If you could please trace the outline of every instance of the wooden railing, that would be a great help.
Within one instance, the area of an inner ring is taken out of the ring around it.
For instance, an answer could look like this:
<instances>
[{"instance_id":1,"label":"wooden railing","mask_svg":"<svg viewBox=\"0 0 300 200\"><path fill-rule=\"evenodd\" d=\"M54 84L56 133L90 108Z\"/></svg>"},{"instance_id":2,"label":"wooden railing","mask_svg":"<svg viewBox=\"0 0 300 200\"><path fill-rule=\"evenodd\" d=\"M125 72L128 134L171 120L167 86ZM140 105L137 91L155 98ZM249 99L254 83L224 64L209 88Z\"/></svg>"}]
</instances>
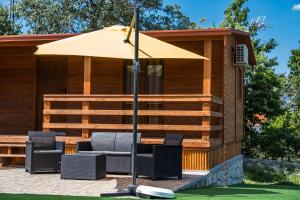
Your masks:
<instances>
[{"instance_id":1,"label":"wooden railing","mask_svg":"<svg viewBox=\"0 0 300 200\"><path fill-rule=\"evenodd\" d=\"M133 102L133 95L44 95L43 126L44 131L48 131L52 129L78 129L82 130L82 137L86 138L90 129L113 130L132 130L132 124L117 124L91 123L89 119L92 116L132 116L133 112L132 110L111 110L103 109L101 110L91 109L90 103L95 102L107 102L105 103L114 102ZM165 103L169 102L173 104L176 103L198 103L202 106L202 110L148 110L142 109L138 111L138 116L150 116L173 117L201 117L203 121L199 121L199 125L185 125L163 124L138 124L138 130L185 131L198 131L202 133L202 139L209 139L210 131L221 131L223 128L221 121L217 124L212 125L212 119L215 118L222 119L223 115L222 111L223 100L217 97L210 95L139 95L139 102L158 102ZM55 115L74 116L81 116L82 118L81 123L68 123L66 122L62 123L52 122L51 117ZM53 108L53 102L73 102L81 103L80 109L60 108ZM212 105L216 105L221 108L217 111L212 111Z\"/></svg>"}]
</instances>

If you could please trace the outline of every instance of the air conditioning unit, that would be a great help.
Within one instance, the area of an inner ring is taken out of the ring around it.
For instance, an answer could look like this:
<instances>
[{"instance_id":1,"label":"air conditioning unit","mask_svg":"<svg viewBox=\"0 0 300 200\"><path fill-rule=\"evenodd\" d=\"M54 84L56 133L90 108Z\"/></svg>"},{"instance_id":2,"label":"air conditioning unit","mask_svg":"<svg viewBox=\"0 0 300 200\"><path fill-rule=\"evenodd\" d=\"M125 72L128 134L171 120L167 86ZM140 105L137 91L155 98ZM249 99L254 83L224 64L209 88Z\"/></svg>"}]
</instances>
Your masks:
<instances>
[{"instance_id":1,"label":"air conditioning unit","mask_svg":"<svg viewBox=\"0 0 300 200\"><path fill-rule=\"evenodd\" d=\"M238 44L236 48L235 57L235 63L239 65L247 65L248 63L248 49L246 45L244 44Z\"/></svg>"}]
</instances>

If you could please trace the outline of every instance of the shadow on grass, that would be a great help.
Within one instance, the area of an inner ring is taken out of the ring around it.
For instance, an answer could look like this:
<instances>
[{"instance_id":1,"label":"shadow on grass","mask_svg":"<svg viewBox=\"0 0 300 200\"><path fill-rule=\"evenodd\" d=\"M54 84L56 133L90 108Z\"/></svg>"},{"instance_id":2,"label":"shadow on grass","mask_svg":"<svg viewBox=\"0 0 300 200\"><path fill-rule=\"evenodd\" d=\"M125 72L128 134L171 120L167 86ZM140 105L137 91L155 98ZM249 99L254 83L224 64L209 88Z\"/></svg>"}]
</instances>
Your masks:
<instances>
[{"instance_id":1,"label":"shadow on grass","mask_svg":"<svg viewBox=\"0 0 300 200\"><path fill-rule=\"evenodd\" d=\"M234 196L252 195L256 195L275 194L281 194L280 192L270 191L270 189L276 189L276 187L274 188L268 185L250 185L245 184L241 185L237 185L226 188L220 187L210 187L192 190L183 191L178 193L186 195L213 196L231 196L236 195ZM278 188L279 190L279 185Z\"/></svg>"}]
</instances>

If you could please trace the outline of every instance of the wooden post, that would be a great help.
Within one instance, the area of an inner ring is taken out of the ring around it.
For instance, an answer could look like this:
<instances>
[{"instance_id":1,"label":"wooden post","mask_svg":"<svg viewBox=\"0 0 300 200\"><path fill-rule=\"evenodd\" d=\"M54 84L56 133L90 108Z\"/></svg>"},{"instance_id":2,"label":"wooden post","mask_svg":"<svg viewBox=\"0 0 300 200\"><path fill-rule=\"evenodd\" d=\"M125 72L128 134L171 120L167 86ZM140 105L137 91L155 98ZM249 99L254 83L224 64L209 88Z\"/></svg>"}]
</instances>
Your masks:
<instances>
[{"instance_id":1,"label":"wooden post","mask_svg":"<svg viewBox=\"0 0 300 200\"><path fill-rule=\"evenodd\" d=\"M211 88L212 77L212 40L205 40L204 43L204 56L208 58L210 60L204 60L204 64L203 79L203 94L209 94L209 96L212 92L212 86Z\"/></svg>"},{"instance_id":2,"label":"wooden post","mask_svg":"<svg viewBox=\"0 0 300 200\"><path fill-rule=\"evenodd\" d=\"M204 60L203 80L203 94L210 95L212 94L212 48L212 40L205 40L204 43L204 56L208 58L210 60ZM202 105L202 110L205 111L211 111L212 102L203 102ZM211 117L203 117L202 120L202 125L205 126L210 126L211 124ZM202 140L209 141L211 132L209 131L203 131L202 134Z\"/></svg>"},{"instance_id":3,"label":"wooden post","mask_svg":"<svg viewBox=\"0 0 300 200\"><path fill-rule=\"evenodd\" d=\"M91 57L84 56L84 84L83 93L84 95L88 95L91 94ZM82 124L84 125L89 124L89 116L87 115L82 115ZM89 129L82 129L82 138L89 138ZM82 110L85 111L89 110L89 102L85 101L86 102L82 102Z\"/></svg>"},{"instance_id":4,"label":"wooden post","mask_svg":"<svg viewBox=\"0 0 300 200\"><path fill-rule=\"evenodd\" d=\"M48 128L44 128L44 124L49 124L51 120L51 115L49 114L45 114L44 112L43 117L43 130L44 132L48 132L51 130ZM44 110L48 110L51 109L51 102L49 101L44 101Z\"/></svg>"},{"instance_id":5,"label":"wooden post","mask_svg":"<svg viewBox=\"0 0 300 200\"><path fill-rule=\"evenodd\" d=\"M84 59L84 86L83 90L84 88L83 94L88 95L91 93L91 57L89 57L85 56Z\"/></svg>"}]
</instances>

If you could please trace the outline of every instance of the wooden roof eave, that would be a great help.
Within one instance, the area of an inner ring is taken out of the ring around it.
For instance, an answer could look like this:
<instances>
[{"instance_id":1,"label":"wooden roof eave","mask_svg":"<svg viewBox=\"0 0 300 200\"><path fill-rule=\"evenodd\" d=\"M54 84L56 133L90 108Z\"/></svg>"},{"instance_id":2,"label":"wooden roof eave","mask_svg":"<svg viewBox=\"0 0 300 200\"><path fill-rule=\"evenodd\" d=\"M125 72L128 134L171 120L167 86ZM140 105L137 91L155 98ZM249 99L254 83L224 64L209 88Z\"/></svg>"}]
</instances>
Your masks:
<instances>
[{"instance_id":1,"label":"wooden roof eave","mask_svg":"<svg viewBox=\"0 0 300 200\"><path fill-rule=\"evenodd\" d=\"M67 33L69 34L41 34L37 35L33 34L27 35L8 35L0 36L0 47L3 46L35 46L46 43L59 40L62 39L77 35L78 34L71 34Z\"/></svg>"},{"instance_id":2,"label":"wooden roof eave","mask_svg":"<svg viewBox=\"0 0 300 200\"><path fill-rule=\"evenodd\" d=\"M222 40L226 35L230 35L234 34L238 35L238 38L244 42L248 46L249 52L249 64L253 66L256 65L256 61L254 53L250 36L248 32L241 31L233 29L223 28L211 28L213 29L185 30L164 30L146 31L142 31L147 35L168 41L177 40L182 41L212 39L218 39ZM73 33L65 33L63 34L47 34L33 35L35 34L27 35L12 35L0 36L0 47L11 46L35 46L46 43L66 38L73 36L78 35Z\"/></svg>"}]
</instances>

